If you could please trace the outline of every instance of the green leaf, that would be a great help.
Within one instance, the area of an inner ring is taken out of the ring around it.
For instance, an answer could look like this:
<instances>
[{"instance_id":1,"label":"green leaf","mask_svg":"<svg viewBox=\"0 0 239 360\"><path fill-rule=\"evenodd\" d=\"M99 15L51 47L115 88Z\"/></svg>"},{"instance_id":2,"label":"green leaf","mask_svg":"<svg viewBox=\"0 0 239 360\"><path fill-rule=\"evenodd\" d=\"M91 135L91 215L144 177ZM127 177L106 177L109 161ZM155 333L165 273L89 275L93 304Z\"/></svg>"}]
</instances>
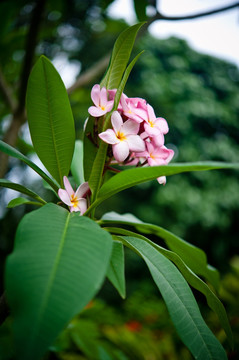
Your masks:
<instances>
[{"instance_id":1,"label":"green leaf","mask_svg":"<svg viewBox=\"0 0 239 360\"><path fill-rule=\"evenodd\" d=\"M31 205L42 206L43 204L39 202L29 201L28 199L20 197L13 199L8 203L7 208L12 208L22 205L27 204Z\"/></svg>"},{"instance_id":2,"label":"green leaf","mask_svg":"<svg viewBox=\"0 0 239 360\"><path fill-rule=\"evenodd\" d=\"M27 114L31 136L35 151L44 165L53 177L63 186L63 176L68 175L72 159L74 149L75 137L74 121L67 93L59 74L49 60L42 55L35 65L30 75L27 89L26 102Z\"/></svg>"},{"instance_id":3,"label":"green leaf","mask_svg":"<svg viewBox=\"0 0 239 360\"><path fill-rule=\"evenodd\" d=\"M48 204L43 207L24 216L17 230L14 251L8 258L6 264L6 287L7 297L13 319L13 331L16 355L16 359L23 360L40 360L49 346L72 318L83 309L101 287L107 270L112 248L112 238L93 221L76 213L70 213L66 210L54 204Z\"/></svg>"},{"instance_id":4,"label":"green leaf","mask_svg":"<svg viewBox=\"0 0 239 360\"><path fill-rule=\"evenodd\" d=\"M14 190L26 195L27 195L32 198L36 200L42 204L46 204L46 201L43 199L37 194L31 190L19 184L11 182L5 179L0 179L0 186Z\"/></svg>"},{"instance_id":5,"label":"green leaf","mask_svg":"<svg viewBox=\"0 0 239 360\"><path fill-rule=\"evenodd\" d=\"M14 148L4 142L0 140L0 151L1 151L10 156L18 159L24 162L43 178L57 194L57 192L60 186L56 181L51 179L47 174L34 163L24 155Z\"/></svg>"},{"instance_id":6,"label":"green leaf","mask_svg":"<svg viewBox=\"0 0 239 360\"><path fill-rule=\"evenodd\" d=\"M119 85L124 72L130 57L137 33L144 23L139 23L128 28L120 34L115 43L112 53L110 62L109 67L100 85L106 87L107 89L111 89L118 88Z\"/></svg>"},{"instance_id":7,"label":"green leaf","mask_svg":"<svg viewBox=\"0 0 239 360\"><path fill-rule=\"evenodd\" d=\"M220 285L219 282L219 275L217 270L210 266L207 262L207 257L204 251L189 243L174 234L163 228L152 224L144 223L131 214L120 215L111 211L103 216L101 224L106 224L113 223L124 224L130 226L134 226L139 232L147 234L152 234L157 236L163 239L168 247L170 249L180 256L184 262L192 271L198 275L202 276L206 279L218 290Z\"/></svg>"},{"instance_id":8,"label":"green leaf","mask_svg":"<svg viewBox=\"0 0 239 360\"><path fill-rule=\"evenodd\" d=\"M124 259L124 249L122 243L114 240L113 245L112 253L109 266L107 273L107 276L113 285L117 290L122 298L125 299L126 295L125 285L125 281L124 266L125 268Z\"/></svg>"},{"instance_id":9,"label":"green leaf","mask_svg":"<svg viewBox=\"0 0 239 360\"><path fill-rule=\"evenodd\" d=\"M145 167L139 168L134 168L122 171L114 176L104 183L99 192L98 197L94 204L88 209L88 213L95 207L108 198L119 192L136 185L147 181L155 179L161 176L168 176L177 174L185 172L196 171L201 171L217 169L239 169L239 163L208 162L199 162L197 163L182 163L172 164L164 166Z\"/></svg>"},{"instance_id":10,"label":"green leaf","mask_svg":"<svg viewBox=\"0 0 239 360\"><path fill-rule=\"evenodd\" d=\"M83 143L80 139L75 142L75 146L74 153L71 165L71 172L76 183L78 185L83 184L81 183L85 182L84 178L83 159Z\"/></svg>"},{"instance_id":11,"label":"green leaf","mask_svg":"<svg viewBox=\"0 0 239 360\"><path fill-rule=\"evenodd\" d=\"M160 291L164 299L175 327L180 337L196 359L201 360L209 359L214 360L220 360L227 359L226 353L220 343L207 326L202 317L195 299L186 281L176 267L164 256L160 253L150 244L141 239L133 237L121 237L124 244L128 246L142 257L146 263L156 284Z\"/></svg>"},{"instance_id":12,"label":"green leaf","mask_svg":"<svg viewBox=\"0 0 239 360\"><path fill-rule=\"evenodd\" d=\"M231 329L225 309L223 305L217 297L208 286L208 285L201 280L192 270L188 268L181 258L175 253L171 251L167 250L160 246L155 244L147 238L139 234L134 233L130 231L120 228L108 227L110 228L103 228L108 231L112 234L121 235L131 236L139 238L143 240L151 245L163 255L173 262L178 268L188 283L197 290L204 294L207 300L209 307L216 313L227 336L230 344L233 349L233 337Z\"/></svg>"}]
</instances>

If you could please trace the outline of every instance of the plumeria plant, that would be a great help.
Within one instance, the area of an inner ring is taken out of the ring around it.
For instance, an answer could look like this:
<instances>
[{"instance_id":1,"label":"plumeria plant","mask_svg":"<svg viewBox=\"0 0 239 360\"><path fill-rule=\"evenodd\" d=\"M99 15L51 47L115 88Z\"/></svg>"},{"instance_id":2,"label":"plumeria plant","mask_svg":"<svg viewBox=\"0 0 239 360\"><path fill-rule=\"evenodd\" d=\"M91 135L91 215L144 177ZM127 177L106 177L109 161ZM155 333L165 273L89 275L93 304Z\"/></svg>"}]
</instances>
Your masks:
<instances>
[{"instance_id":1,"label":"plumeria plant","mask_svg":"<svg viewBox=\"0 0 239 360\"><path fill-rule=\"evenodd\" d=\"M195 359L227 359L226 353L220 342L205 323L191 289L196 289L204 295L210 308L216 313L231 345L233 341L230 325L224 308L217 296L219 285L218 271L207 264L207 259L204 252L163 228L152 224L144 223L131 214L106 213L101 219L95 218L95 209L104 201L123 190L147 181L157 179L160 184L166 184L166 177L183 172L238 168L238 164L214 162L176 163L169 164L175 153L164 145L165 136L169 130L167 121L156 115L152 106L140 97L130 98L123 92L130 72L141 53L128 64L136 35L143 24L139 23L125 30L116 40L108 68L100 84L94 85L91 92L92 104L88 110L89 116L85 123L83 142L75 139L74 122L66 90L59 75L49 60L45 56L40 57L32 70L28 83L26 102L27 117L34 150L48 171L50 176L28 158L15 149L1 141L0 150L24 162L40 175L55 194L55 203L49 203L32 190L4 179L0 179L0 185L20 192L29 198L18 197L10 202L9 207L30 203L41 207L24 216L17 228L13 252L7 257L5 273L6 296L12 318L14 349L17 360L40 360L59 334L75 315L79 313L98 292L107 276L122 298L126 297L124 269L124 248L129 248L144 260L167 306L170 316L179 336ZM150 239L151 235L157 236L166 243L164 247L156 244Z\"/></svg>"}]
</instances>

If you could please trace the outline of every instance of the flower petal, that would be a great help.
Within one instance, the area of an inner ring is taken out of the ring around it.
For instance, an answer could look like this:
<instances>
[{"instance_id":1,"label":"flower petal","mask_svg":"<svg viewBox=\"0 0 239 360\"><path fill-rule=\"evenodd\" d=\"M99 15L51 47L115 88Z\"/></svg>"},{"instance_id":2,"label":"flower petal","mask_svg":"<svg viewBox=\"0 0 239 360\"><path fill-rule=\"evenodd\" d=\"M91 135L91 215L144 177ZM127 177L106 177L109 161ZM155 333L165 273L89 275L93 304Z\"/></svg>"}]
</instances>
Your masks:
<instances>
[{"instance_id":1,"label":"flower petal","mask_svg":"<svg viewBox=\"0 0 239 360\"><path fill-rule=\"evenodd\" d=\"M156 122L155 123L155 124L163 134L167 134L169 130L168 124L166 120L163 118L157 118Z\"/></svg>"},{"instance_id":2,"label":"flower petal","mask_svg":"<svg viewBox=\"0 0 239 360\"><path fill-rule=\"evenodd\" d=\"M99 117L103 115L108 111L106 110L102 110L102 109L95 106L92 106L88 108L88 111L91 116L95 117Z\"/></svg>"},{"instance_id":3,"label":"flower petal","mask_svg":"<svg viewBox=\"0 0 239 360\"><path fill-rule=\"evenodd\" d=\"M63 178L64 185L67 192L69 196L69 197L74 194L74 190L73 190L71 185L67 177L65 175Z\"/></svg>"},{"instance_id":4,"label":"flower petal","mask_svg":"<svg viewBox=\"0 0 239 360\"><path fill-rule=\"evenodd\" d=\"M123 124L121 128L121 132L125 134L123 135L134 135L138 133L140 125L136 122L133 120L128 120L124 123Z\"/></svg>"},{"instance_id":5,"label":"flower petal","mask_svg":"<svg viewBox=\"0 0 239 360\"><path fill-rule=\"evenodd\" d=\"M105 87L102 87L101 91L100 89L100 97L99 101L100 105L101 106L105 107L107 104L108 99L107 98L107 91Z\"/></svg>"},{"instance_id":6,"label":"flower petal","mask_svg":"<svg viewBox=\"0 0 239 360\"><path fill-rule=\"evenodd\" d=\"M128 144L130 150L133 151L140 152L145 151L145 143L141 138L140 136L136 135L129 135L128 137L127 135L127 140L126 140Z\"/></svg>"},{"instance_id":7,"label":"flower petal","mask_svg":"<svg viewBox=\"0 0 239 360\"><path fill-rule=\"evenodd\" d=\"M112 146L113 150L113 154L115 158L118 162L122 162L126 159L129 154L129 147L127 142L125 141L120 141L119 143Z\"/></svg>"},{"instance_id":8,"label":"flower petal","mask_svg":"<svg viewBox=\"0 0 239 360\"><path fill-rule=\"evenodd\" d=\"M85 197L89 190L90 190L88 182L85 182L81 184L78 188L75 193L75 195L77 198L78 199Z\"/></svg>"},{"instance_id":9,"label":"flower petal","mask_svg":"<svg viewBox=\"0 0 239 360\"><path fill-rule=\"evenodd\" d=\"M62 189L59 189L58 191L58 195L59 197L66 205L71 206L71 201L69 196L66 190Z\"/></svg>"},{"instance_id":10,"label":"flower petal","mask_svg":"<svg viewBox=\"0 0 239 360\"><path fill-rule=\"evenodd\" d=\"M162 177L158 177L157 180L159 183L160 184L161 184L165 185L166 183L166 177L164 176L160 176Z\"/></svg>"},{"instance_id":11,"label":"flower petal","mask_svg":"<svg viewBox=\"0 0 239 360\"><path fill-rule=\"evenodd\" d=\"M91 98L94 104L98 107L100 104L100 92L101 94L100 86L101 85L97 84L93 86L91 92Z\"/></svg>"},{"instance_id":12,"label":"flower petal","mask_svg":"<svg viewBox=\"0 0 239 360\"><path fill-rule=\"evenodd\" d=\"M116 136L115 132L111 129L107 129L106 131L101 133L98 135L101 139L102 140L107 143L110 144L116 144L120 142L120 141Z\"/></svg>"},{"instance_id":13,"label":"flower petal","mask_svg":"<svg viewBox=\"0 0 239 360\"><path fill-rule=\"evenodd\" d=\"M121 116L118 111L114 111L111 117L111 121L113 128L115 132L116 133L118 133L121 129L122 124L123 126L123 121L121 117Z\"/></svg>"},{"instance_id":14,"label":"flower petal","mask_svg":"<svg viewBox=\"0 0 239 360\"><path fill-rule=\"evenodd\" d=\"M79 215L82 215L86 212L87 208L87 203L86 199L82 198L80 200L79 198L78 205L79 210L80 208L80 212L81 214Z\"/></svg>"}]
</instances>

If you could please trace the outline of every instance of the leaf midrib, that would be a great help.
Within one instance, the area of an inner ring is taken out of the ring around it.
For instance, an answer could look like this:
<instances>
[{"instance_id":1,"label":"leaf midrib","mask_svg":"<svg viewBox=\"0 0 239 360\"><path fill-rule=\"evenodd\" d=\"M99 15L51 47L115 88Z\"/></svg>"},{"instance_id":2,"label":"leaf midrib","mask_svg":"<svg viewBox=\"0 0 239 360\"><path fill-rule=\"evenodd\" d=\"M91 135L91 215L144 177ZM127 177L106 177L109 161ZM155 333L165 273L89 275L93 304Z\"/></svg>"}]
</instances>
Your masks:
<instances>
[{"instance_id":1,"label":"leaf midrib","mask_svg":"<svg viewBox=\"0 0 239 360\"><path fill-rule=\"evenodd\" d=\"M50 101L50 97L48 87L48 79L47 77L45 65L43 61L42 60L43 67L43 71L45 79L46 86L47 100L48 109L49 117L49 122L51 130L52 140L54 150L55 154L56 162L59 175L60 182L62 185L63 178L60 165L60 161L58 155L56 143L54 129L52 117L51 110Z\"/></svg>"},{"instance_id":2,"label":"leaf midrib","mask_svg":"<svg viewBox=\"0 0 239 360\"><path fill-rule=\"evenodd\" d=\"M50 296L50 294L57 271L63 249L64 248L66 235L70 219L70 213L68 213L67 216L65 223L65 227L64 227L58 250L56 256L50 275L48 281L41 305L39 309L37 320L35 323L40 325L33 327L32 332L32 339L33 339L32 343L34 346L35 342L35 339L37 339L37 336L41 327L41 323L43 318L43 315L46 309L48 300Z\"/></svg>"},{"instance_id":3,"label":"leaf midrib","mask_svg":"<svg viewBox=\"0 0 239 360\"><path fill-rule=\"evenodd\" d=\"M164 275L151 261L151 260L144 255L142 254L141 250L139 251L135 246L130 243L129 242L130 246L133 246L134 248L146 262L146 263L148 262L159 272L173 292L182 305L185 310L189 316L189 317L193 323L197 332L201 339L204 346L208 351L210 355L210 359L214 360L211 354L211 352L204 340L204 339L200 333L201 332L198 332L196 324L194 320L188 310L185 306L183 302L179 296L175 291L170 282L168 281L167 280ZM124 238L125 241L128 242L127 239Z\"/></svg>"}]
</instances>

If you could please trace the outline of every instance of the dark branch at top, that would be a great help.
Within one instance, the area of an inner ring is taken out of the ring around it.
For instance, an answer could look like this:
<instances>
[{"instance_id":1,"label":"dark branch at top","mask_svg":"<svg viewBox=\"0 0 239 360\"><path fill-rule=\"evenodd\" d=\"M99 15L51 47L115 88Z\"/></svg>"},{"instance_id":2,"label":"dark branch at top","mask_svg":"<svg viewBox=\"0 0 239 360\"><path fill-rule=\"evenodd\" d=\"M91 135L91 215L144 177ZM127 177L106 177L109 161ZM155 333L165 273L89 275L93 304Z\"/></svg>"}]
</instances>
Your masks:
<instances>
[{"instance_id":1,"label":"dark branch at top","mask_svg":"<svg viewBox=\"0 0 239 360\"><path fill-rule=\"evenodd\" d=\"M239 3L238 1L230 5L223 7L207 11L189 15L175 16L171 16L163 15L162 13L158 12L157 11L156 15L151 18L149 22L151 23L157 20L176 21L185 20L189 20L198 18L215 14L229 10L234 8L239 7Z\"/></svg>"}]
</instances>

